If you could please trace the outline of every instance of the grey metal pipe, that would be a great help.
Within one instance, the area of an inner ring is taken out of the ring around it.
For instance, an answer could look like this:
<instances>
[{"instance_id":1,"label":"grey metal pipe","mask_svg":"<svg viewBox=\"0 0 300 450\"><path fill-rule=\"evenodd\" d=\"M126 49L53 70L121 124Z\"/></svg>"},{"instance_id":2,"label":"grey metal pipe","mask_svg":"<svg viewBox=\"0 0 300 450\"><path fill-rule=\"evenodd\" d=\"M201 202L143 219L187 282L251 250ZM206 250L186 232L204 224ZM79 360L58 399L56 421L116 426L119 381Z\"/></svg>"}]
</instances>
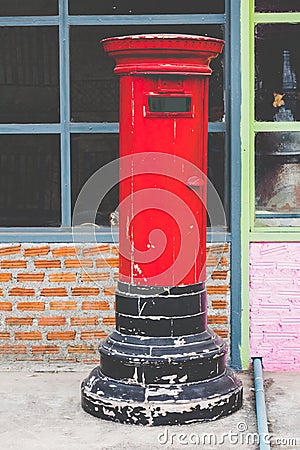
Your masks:
<instances>
[{"instance_id":1,"label":"grey metal pipe","mask_svg":"<svg viewBox=\"0 0 300 450\"><path fill-rule=\"evenodd\" d=\"M260 450L270 450L269 435L267 420L267 416L265 398L263 379L262 361L261 358L253 358L254 370L255 397L256 399L256 412L258 428Z\"/></svg>"}]
</instances>

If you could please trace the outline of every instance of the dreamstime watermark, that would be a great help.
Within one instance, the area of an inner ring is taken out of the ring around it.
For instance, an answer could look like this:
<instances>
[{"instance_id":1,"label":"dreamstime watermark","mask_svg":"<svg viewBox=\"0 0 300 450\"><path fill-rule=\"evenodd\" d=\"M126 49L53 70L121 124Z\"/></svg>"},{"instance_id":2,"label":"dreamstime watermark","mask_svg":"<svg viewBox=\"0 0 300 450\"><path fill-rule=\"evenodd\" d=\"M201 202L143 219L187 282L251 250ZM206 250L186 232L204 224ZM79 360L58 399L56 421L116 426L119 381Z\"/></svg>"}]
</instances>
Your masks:
<instances>
[{"instance_id":1,"label":"dreamstime watermark","mask_svg":"<svg viewBox=\"0 0 300 450\"><path fill-rule=\"evenodd\" d=\"M148 210L157 210L168 215L175 221L180 233L180 245L175 259L169 267L165 268L157 275L151 276L144 280L149 285L163 285L158 281L172 277L173 285L178 285L194 266L196 258L203 243L202 222L204 217L200 218L199 208L191 207L189 200L190 196L196 195L204 207L209 218L212 231L210 240L214 241L214 230L218 230L218 243L224 244L226 236L226 215L220 198L212 183L200 169L189 161L183 158L165 153L152 152L127 155L112 161L95 172L84 185L79 194L73 212L72 225L73 243L82 242L82 236L85 236L84 241L93 244L97 244L97 234L96 217L99 206L109 191L120 182L127 187L127 195L123 195L118 209L123 212L120 216L119 234L122 245L120 249L120 256L134 261L133 270L140 270L140 265L157 261L166 249L167 241L163 223L150 230L148 238L149 242L146 250L142 250L136 247L132 234L133 224L136 218ZM172 185L176 184L175 193L165 181L164 188L153 185L140 183L141 177L151 176L156 180L161 176ZM214 264L218 265L220 256ZM178 191L178 182L181 187Z\"/></svg>"},{"instance_id":2,"label":"dreamstime watermark","mask_svg":"<svg viewBox=\"0 0 300 450\"><path fill-rule=\"evenodd\" d=\"M214 433L202 433L202 434L193 432L189 433L172 431L167 428L157 436L158 442L163 446L181 445L184 446L220 446L224 445L237 446L241 447L242 446L259 445L261 443L272 445L291 446L297 447L297 438L285 437L281 437L270 434L259 435L258 433L250 432L246 423L244 422L238 422L236 431L228 430L230 431L218 434Z\"/></svg>"}]
</instances>

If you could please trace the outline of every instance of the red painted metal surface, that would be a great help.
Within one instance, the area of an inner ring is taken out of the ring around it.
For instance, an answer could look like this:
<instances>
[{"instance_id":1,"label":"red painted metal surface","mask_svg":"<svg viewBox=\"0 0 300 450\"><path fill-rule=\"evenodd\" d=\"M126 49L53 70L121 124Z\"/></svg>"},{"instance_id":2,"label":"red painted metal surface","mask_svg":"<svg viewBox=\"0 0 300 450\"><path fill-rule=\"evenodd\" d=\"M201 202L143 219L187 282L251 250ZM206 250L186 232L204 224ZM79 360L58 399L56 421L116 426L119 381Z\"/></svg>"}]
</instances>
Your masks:
<instances>
[{"instance_id":1,"label":"red painted metal surface","mask_svg":"<svg viewBox=\"0 0 300 450\"><path fill-rule=\"evenodd\" d=\"M208 75L212 74L208 63L222 50L223 41L206 37L182 35L142 35L107 39L103 41L104 48L116 61L115 73L121 75L120 86L120 272L120 281L143 286L169 286L194 284L205 280L206 236L206 210L201 195L205 200L207 164L208 94Z\"/></svg>"}]
</instances>

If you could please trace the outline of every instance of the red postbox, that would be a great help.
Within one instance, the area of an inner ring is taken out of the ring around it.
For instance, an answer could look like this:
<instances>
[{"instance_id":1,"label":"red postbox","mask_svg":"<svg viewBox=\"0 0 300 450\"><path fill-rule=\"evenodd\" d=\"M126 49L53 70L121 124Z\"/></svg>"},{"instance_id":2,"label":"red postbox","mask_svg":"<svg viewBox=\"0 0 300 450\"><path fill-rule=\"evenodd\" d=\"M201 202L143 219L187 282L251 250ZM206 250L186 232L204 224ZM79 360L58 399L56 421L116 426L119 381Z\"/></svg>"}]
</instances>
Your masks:
<instances>
[{"instance_id":1,"label":"red postbox","mask_svg":"<svg viewBox=\"0 0 300 450\"><path fill-rule=\"evenodd\" d=\"M210 420L233 412L242 405L242 386L232 371L226 367L226 344L207 327L206 316L205 268L206 248L206 192L208 105L208 76L212 73L208 63L222 51L223 41L207 37L165 34L129 36L105 39L103 43L105 51L116 60L115 73L120 75L120 275L116 296L116 330L100 348L100 364L82 384L82 404L85 410L98 417L129 423L154 424L170 424L196 420Z\"/></svg>"},{"instance_id":2,"label":"red postbox","mask_svg":"<svg viewBox=\"0 0 300 450\"><path fill-rule=\"evenodd\" d=\"M205 181L203 177L207 173L208 77L211 73L208 61L217 56L223 45L222 41L216 39L169 35L148 35L106 39L103 47L117 62L115 72L121 76L120 85L121 100L120 105L120 157L133 156L121 164L120 202L120 281L141 285L173 286L194 284L205 280L206 216L205 206L201 198L205 199ZM178 208L176 215L171 208L175 196L179 205L183 203L187 208ZM151 240L152 230L162 231L155 244ZM187 248L186 235L189 240L189 246L197 250L196 254ZM133 167L129 177L127 171L131 163ZM190 270L182 271L183 265ZM178 175L178 168L183 172Z\"/></svg>"}]
</instances>

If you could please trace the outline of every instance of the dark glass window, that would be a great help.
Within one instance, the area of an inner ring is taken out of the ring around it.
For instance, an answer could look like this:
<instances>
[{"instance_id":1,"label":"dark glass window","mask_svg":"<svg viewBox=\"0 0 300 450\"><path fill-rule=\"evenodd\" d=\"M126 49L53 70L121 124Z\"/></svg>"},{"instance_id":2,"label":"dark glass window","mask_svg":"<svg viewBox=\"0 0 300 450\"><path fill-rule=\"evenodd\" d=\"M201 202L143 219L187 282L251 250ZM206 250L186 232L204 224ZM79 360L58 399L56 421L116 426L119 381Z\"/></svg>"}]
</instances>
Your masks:
<instances>
[{"instance_id":1,"label":"dark glass window","mask_svg":"<svg viewBox=\"0 0 300 450\"><path fill-rule=\"evenodd\" d=\"M296 225L300 225L300 132L268 132L264 133L258 133L255 140L256 160L256 219L266 225L278 226L283 225L287 226Z\"/></svg>"},{"instance_id":2,"label":"dark glass window","mask_svg":"<svg viewBox=\"0 0 300 450\"><path fill-rule=\"evenodd\" d=\"M118 15L125 15L134 14L138 15L149 14L186 14L209 13L224 13L224 0L212 0L209 2L206 0L188 0L184 2L180 2L172 0L153 0L149 2L145 2L138 0L132 0L128 1L120 0L109 1L89 0L69 0L69 4L70 14Z\"/></svg>"},{"instance_id":3,"label":"dark glass window","mask_svg":"<svg viewBox=\"0 0 300 450\"><path fill-rule=\"evenodd\" d=\"M57 15L58 13L57 0L0 0L0 16L23 16L46 15Z\"/></svg>"},{"instance_id":4,"label":"dark glass window","mask_svg":"<svg viewBox=\"0 0 300 450\"><path fill-rule=\"evenodd\" d=\"M118 136L108 134L104 135L94 134L73 134L71 137L71 153L72 175L72 204L73 209L79 193L86 182L96 171L118 157ZM115 211L118 205L118 186L114 186L105 197L99 207L96 217L96 224L100 226L110 226L111 213ZM82 223L86 223L85 214L85 210L82 213Z\"/></svg>"},{"instance_id":5,"label":"dark glass window","mask_svg":"<svg viewBox=\"0 0 300 450\"><path fill-rule=\"evenodd\" d=\"M258 24L255 29L255 94L256 120L271 121L289 121L300 120L300 64L298 44L300 37L300 24Z\"/></svg>"},{"instance_id":6,"label":"dark glass window","mask_svg":"<svg viewBox=\"0 0 300 450\"><path fill-rule=\"evenodd\" d=\"M174 33L206 35L218 38L223 38L223 27L219 25L208 25L204 26L192 25L166 25L160 26L104 26L100 27L78 26L71 27L71 116L73 121L90 122L117 122L119 118L119 77L113 74L114 62L112 58L105 54L100 40L107 37L135 34L154 33ZM221 55L211 63L213 73L210 79L209 102L209 121L222 121L224 116L223 56Z\"/></svg>"},{"instance_id":7,"label":"dark glass window","mask_svg":"<svg viewBox=\"0 0 300 450\"><path fill-rule=\"evenodd\" d=\"M53 226L60 226L61 220L60 203L60 139L58 135L0 135L0 226L4 227Z\"/></svg>"},{"instance_id":8,"label":"dark glass window","mask_svg":"<svg viewBox=\"0 0 300 450\"><path fill-rule=\"evenodd\" d=\"M225 146L225 133L209 133L208 140L208 177L211 182L216 190L221 200L224 207L226 216L228 221L229 216L227 197L228 192L226 191L228 184L228 180L226 180L226 169ZM208 204L208 211L209 209L209 202ZM208 226L210 225L208 220Z\"/></svg>"},{"instance_id":9,"label":"dark glass window","mask_svg":"<svg viewBox=\"0 0 300 450\"><path fill-rule=\"evenodd\" d=\"M255 11L258 12L298 12L300 11L300 7L299 0L256 0L255 5Z\"/></svg>"},{"instance_id":10,"label":"dark glass window","mask_svg":"<svg viewBox=\"0 0 300 450\"><path fill-rule=\"evenodd\" d=\"M0 123L16 123L59 122L59 86L58 63L58 27L0 27Z\"/></svg>"}]
</instances>

